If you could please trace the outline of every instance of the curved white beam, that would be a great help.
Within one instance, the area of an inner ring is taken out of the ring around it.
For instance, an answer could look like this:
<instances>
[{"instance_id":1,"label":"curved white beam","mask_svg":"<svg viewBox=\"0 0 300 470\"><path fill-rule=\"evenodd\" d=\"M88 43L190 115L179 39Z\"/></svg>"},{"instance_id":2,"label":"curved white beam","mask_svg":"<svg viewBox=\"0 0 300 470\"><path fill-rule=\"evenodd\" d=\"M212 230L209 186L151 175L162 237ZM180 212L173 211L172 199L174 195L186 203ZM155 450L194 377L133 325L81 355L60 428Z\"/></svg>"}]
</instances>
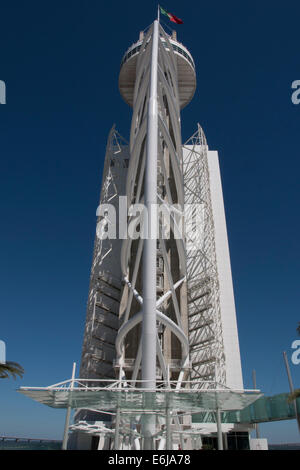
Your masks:
<instances>
[{"instance_id":1,"label":"curved white beam","mask_svg":"<svg viewBox=\"0 0 300 470\"><path fill-rule=\"evenodd\" d=\"M178 326L175 322L158 310L156 310L157 320L169 328L176 336L179 340L182 346L183 350L183 361L185 361L188 356L189 352L189 346L188 339L182 330ZM126 322L119 330L116 341L116 346L117 356L120 358L122 354L122 345L126 336L130 330L132 330L136 325L142 321L143 317L143 311L140 311Z\"/></svg>"}]
</instances>

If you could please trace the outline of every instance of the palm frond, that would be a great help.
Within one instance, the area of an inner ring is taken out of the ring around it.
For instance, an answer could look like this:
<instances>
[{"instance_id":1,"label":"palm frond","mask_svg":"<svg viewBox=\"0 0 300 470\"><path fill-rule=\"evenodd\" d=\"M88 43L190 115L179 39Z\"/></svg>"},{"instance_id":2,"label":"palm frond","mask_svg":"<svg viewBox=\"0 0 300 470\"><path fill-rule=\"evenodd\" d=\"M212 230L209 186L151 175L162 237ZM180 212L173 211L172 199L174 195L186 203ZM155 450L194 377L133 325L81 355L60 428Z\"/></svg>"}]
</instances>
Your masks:
<instances>
[{"instance_id":1,"label":"palm frond","mask_svg":"<svg viewBox=\"0 0 300 470\"><path fill-rule=\"evenodd\" d=\"M300 389L295 389L294 392L289 394L288 399L288 403L289 403L293 402L296 398L300 397Z\"/></svg>"},{"instance_id":2,"label":"palm frond","mask_svg":"<svg viewBox=\"0 0 300 470\"><path fill-rule=\"evenodd\" d=\"M0 364L0 378L9 378L11 375L15 380L18 376L22 378L24 371L23 367L19 364L15 362L10 361L3 364Z\"/></svg>"}]
</instances>

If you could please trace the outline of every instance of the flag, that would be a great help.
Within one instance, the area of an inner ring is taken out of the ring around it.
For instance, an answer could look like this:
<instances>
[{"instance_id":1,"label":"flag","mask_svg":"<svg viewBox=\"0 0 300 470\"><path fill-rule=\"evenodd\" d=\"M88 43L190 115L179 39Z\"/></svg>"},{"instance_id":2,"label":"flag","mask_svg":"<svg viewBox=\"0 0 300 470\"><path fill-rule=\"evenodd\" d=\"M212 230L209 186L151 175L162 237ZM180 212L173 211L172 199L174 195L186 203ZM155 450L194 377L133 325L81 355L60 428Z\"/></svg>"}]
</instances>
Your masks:
<instances>
[{"instance_id":1,"label":"flag","mask_svg":"<svg viewBox=\"0 0 300 470\"><path fill-rule=\"evenodd\" d=\"M183 24L183 21L179 18L172 14L168 12L160 6L160 9L161 13L168 17L170 21L171 21L177 24Z\"/></svg>"}]
</instances>

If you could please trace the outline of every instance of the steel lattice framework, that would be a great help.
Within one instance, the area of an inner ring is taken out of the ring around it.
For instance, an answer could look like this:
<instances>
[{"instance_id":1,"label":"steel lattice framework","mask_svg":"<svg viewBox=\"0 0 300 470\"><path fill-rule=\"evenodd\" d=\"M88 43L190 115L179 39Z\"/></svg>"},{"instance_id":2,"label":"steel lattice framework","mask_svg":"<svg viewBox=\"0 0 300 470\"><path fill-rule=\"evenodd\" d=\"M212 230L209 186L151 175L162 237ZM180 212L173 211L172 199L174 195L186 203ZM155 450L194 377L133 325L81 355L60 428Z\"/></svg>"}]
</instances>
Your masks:
<instances>
[{"instance_id":1,"label":"steel lattice framework","mask_svg":"<svg viewBox=\"0 0 300 470\"><path fill-rule=\"evenodd\" d=\"M118 317L119 309L121 288L119 263L113 262L120 251L120 241L117 239L103 238L99 232L104 231L112 222L104 211L108 204L113 205L117 211L119 198L122 192L127 169L129 158L129 150L127 141L121 136L113 126L108 136L99 207L103 208L102 213L97 216L97 234L95 238L93 258L91 270L90 283L84 339L81 363L81 376L88 378L115 378L113 366L115 358L115 343L119 325Z\"/></svg>"},{"instance_id":2,"label":"steel lattice framework","mask_svg":"<svg viewBox=\"0 0 300 470\"><path fill-rule=\"evenodd\" d=\"M187 238L186 249L189 330L190 356L192 364L191 380L215 380L221 384L226 384L226 374L220 306L219 285L216 255L214 222L212 210L208 161L208 149L206 139L202 128L198 124L198 129L184 145L184 184L185 204L193 208L198 208L198 214L201 230L195 230L193 218L188 213L186 219L186 234Z\"/></svg>"},{"instance_id":3,"label":"steel lattice framework","mask_svg":"<svg viewBox=\"0 0 300 470\"><path fill-rule=\"evenodd\" d=\"M230 350L227 357L228 342L234 337L234 308L223 293L230 290L230 269L222 264L218 271L217 253L228 262L229 258L225 252L220 254L220 237L227 237L225 220L216 225L214 218L219 209L212 195L221 193L221 185L211 194L212 181L216 189L216 179L205 136L200 126L183 146L181 139L180 110L192 99L196 84L194 62L188 50L177 41L176 34L168 36L156 20L127 51L122 60L119 81L120 92L127 103L133 107L129 145L113 127L108 138L97 226L80 375L89 380L89 388L93 389L98 379L113 381L105 386L112 387L122 396L124 389L142 390L144 411L140 409L128 422L120 401L112 410L99 409L83 409L76 414L76 422L85 428L86 424L95 421L106 436L104 446L108 446L113 433L115 450L122 447L128 427L140 436L132 445L149 449L159 441L159 448L172 449L172 433L176 432L181 449L192 446L190 438L184 439L182 432L192 427L191 414L172 409L166 400L164 412L154 409L151 394L162 387L176 393L195 393L208 391L213 383L216 390L228 388L228 372L237 355ZM216 406L216 418L220 447L222 442L220 408ZM118 212L117 220L111 217L109 206ZM117 235L113 238L101 236L107 231ZM227 321L227 338L224 337L224 327ZM120 195L126 203L120 207ZM212 167L213 181L209 173ZM228 318L232 323L228 329Z\"/></svg>"},{"instance_id":4,"label":"steel lattice framework","mask_svg":"<svg viewBox=\"0 0 300 470\"><path fill-rule=\"evenodd\" d=\"M157 300L156 305L157 333L156 342L157 366L157 378L168 380L176 378L178 388L187 373L189 362L189 347L187 331L186 284L186 270L184 240L182 238L175 239L178 218L182 218L184 201L182 166L182 148L180 126L180 114L176 58L168 37L160 26L159 31L158 60L158 150L157 173L157 203L161 206L156 255ZM140 377L142 355L141 326L143 314L142 256L145 241L142 236L135 240L130 237L123 242L121 254L121 262L124 285L121 302L120 315L121 324L116 340L117 359L121 377L125 376L133 381ZM153 37L153 26L144 38L137 61L132 122L130 140L130 160L127 179L126 194L129 204L144 204L144 188L147 132L147 106L149 98L151 55L151 48ZM143 224L142 215L134 213L129 219L128 224L142 230ZM171 240L166 240L164 235L164 214L170 215L170 224ZM178 209L177 215L172 209L176 203Z\"/></svg>"}]
</instances>

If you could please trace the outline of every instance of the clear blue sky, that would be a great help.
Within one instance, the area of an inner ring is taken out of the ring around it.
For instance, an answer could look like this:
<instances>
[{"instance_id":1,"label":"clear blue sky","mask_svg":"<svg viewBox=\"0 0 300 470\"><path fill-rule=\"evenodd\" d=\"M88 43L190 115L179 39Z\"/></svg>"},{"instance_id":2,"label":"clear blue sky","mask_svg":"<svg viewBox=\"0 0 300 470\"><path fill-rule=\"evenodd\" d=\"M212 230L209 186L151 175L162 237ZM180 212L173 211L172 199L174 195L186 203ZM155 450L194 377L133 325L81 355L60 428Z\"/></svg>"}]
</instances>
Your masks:
<instances>
[{"instance_id":1,"label":"clear blue sky","mask_svg":"<svg viewBox=\"0 0 300 470\"><path fill-rule=\"evenodd\" d=\"M20 362L26 368L23 380L0 380L0 434L60 438L63 430L64 412L39 405L14 391L21 385L45 386L70 377L73 361L79 363L83 335L96 216L107 135L113 122L124 137L129 137L131 109L123 102L118 90L119 63L126 49L155 18L157 2L142 2L57 1L17 1L1 3L0 56L0 78L7 84L7 105L0 105L1 205L1 231L0 296L1 318L0 338L7 343L7 360ZM297 338L296 328L299 317L299 170L299 139L300 107L291 103L291 82L300 78L299 61L299 24L300 6L298 1L275 2L254 0L241 2L236 0L202 2L174 0L162 6L184 20L184 25L176 26L178 37L193 54L197 72L197 89L193 102L182 112L182 132L184 141L195 131L197 122L204 128L210 148L219 151L228 228L245 387L252 388L251 371L256 368L258 386L268 395L289 390L282 358L283 349L291 356L291 342ZM294 421L261 426L262 434L274 442L296 442L300 439ZM291 367L295 386L300 386L300 365Z\"/></svg>"}]
</instances>

